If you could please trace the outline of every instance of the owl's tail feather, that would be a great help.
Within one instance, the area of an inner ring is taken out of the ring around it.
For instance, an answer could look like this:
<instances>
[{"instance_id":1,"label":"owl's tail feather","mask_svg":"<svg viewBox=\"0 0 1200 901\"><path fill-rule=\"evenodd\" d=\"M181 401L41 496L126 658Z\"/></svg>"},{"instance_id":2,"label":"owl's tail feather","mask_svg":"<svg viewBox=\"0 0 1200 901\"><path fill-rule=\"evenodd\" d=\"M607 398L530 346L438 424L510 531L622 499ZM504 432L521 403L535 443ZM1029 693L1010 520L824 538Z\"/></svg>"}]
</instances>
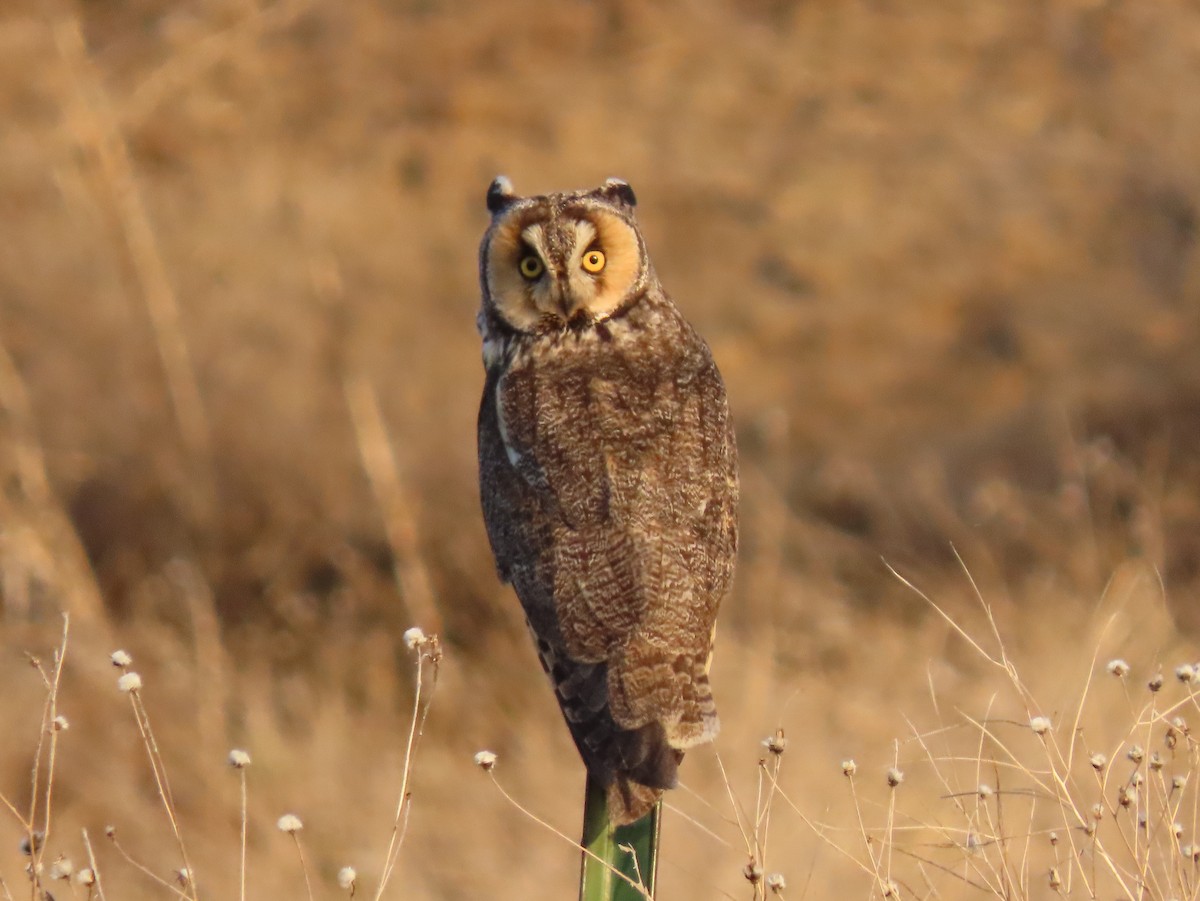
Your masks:
<instances>
[{"instance_id":1,"label":"owl's tail feather","mask_svg":"<svg viewBox=\"0 0 1200 901\"><path fill-rule=\"evenodd\" d=\"M610 820L614 826L623 826L635 822L651 812L663 794L663 789L653 788L631 781L622 774L618 774L607 790L607 807Z\"/></svg>"},{"instance_id":2,"label":"owl's tail feather","mask_svg":"<svg viewBox=\"0 0 1200 901\"><path fill-rule=\"evenodd\" d=\"M608 800L610 817L615 825L623 825L639 819L651 810L661 797L663 790L676 787L678 767L683 757L683 751L670 746L661 723L650 723L640 728L619 732L616 736L617 760L608 789Z\"/></svg>"}]
</instances>

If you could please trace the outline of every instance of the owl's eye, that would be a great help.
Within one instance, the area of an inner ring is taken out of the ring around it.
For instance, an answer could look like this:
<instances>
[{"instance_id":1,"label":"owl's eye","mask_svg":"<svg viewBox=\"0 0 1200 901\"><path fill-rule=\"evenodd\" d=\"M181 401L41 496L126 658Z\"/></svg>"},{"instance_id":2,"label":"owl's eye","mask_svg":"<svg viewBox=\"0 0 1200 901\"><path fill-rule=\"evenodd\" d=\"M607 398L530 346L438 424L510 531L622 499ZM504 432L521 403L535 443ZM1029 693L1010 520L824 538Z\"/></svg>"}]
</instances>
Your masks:
<instances>
[{"instance_id":1,"label":"owl's eye","mask_svg":"<svg viewBox=\"0 0 1200 901\"><path fill-rule=\"evenodd\" d=\"M523 277L529 280L537 279L544 270L544 265L538 256L530 254L522 258L519 264L519 270Z\"/></svg>"},{"instance_id":2,"label":"owl's eye","mask_svg":"<svg viewBox=\"0 0 1200 901\"><path fill-rule=\"evenodd\" d=\"M590 273L598 273L605 267L606 261L604 253L598 250L591 250L584 254L582 261L582 266L584 270Z\"/></svg>"}]
</instances>

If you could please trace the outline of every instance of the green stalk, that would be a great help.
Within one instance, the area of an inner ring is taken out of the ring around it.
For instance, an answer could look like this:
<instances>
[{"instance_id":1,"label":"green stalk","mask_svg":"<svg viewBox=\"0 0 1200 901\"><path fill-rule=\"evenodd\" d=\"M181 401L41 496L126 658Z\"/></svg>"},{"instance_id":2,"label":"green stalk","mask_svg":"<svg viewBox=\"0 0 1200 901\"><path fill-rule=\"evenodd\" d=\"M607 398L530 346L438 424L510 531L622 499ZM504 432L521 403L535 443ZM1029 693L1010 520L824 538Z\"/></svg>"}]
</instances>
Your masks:
<instances>
[{"instance_id":1,"label":"green stalk","mask_svg":"<svg viewBox=\"0 0 1200 901\"><path fill-rule=\"evenodd\" d=\"M589 775L586 782L582 844L585 850L582 860L579 901L642 901L653 896L657 868L661 802L639 821L613 829L609 821L606 789ZM625 875L634 885L617 875L613 870ZM621 846L633 847L632 855ZM644 891L633 886L644 886Z\"/></svg>"}]
</instances>

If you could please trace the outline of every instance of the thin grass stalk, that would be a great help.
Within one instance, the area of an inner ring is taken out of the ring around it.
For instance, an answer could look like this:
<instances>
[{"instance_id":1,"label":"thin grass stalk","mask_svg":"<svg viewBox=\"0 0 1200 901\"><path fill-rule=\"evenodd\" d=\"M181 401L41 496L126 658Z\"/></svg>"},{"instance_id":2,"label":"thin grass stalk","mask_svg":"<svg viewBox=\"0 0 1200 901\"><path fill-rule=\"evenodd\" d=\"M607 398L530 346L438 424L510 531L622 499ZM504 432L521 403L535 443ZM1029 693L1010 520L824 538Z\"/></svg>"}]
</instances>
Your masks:
<instances>
[{"instance_id":1,"label":"thin grass stalk","mask_svg":"<svg viewBox=\"0 0 1200 901\"><path fill-rule=\"evenodd\" d=\"M167 816L182 859L183 866L188 874L187 894L184 896L198 901L195 872L190 862L177 817L173 797L164 762L151 728L148 713L141 698L140 688L134 688L129 692L131 704L143 743L148 755L159 796Z\"/></svg>"},{"instance_id":2,"label":"thin grass stalk","mask_svg":"<svg viewBox=\"0 0 1200 901\"><path fill-rule=\"evenodd\" d=\"M307 862L302 849L297 831L292 831L291 836L294 842L299 858L306 889L307 901L314 901L314 897Z\"/></svg>"},{"instance_id":3,"label":"thin grass stalk","mask_svg":"<svg viewBox=\"0 0 1200 901\"><path fill-rule=\"evenodd\" d=\"M408 816L411 810L411 794L409 786L413 771L416 750L429 712L431 695L436 685L441 655L437 635L427 637L418 630L409 630L417 633L412 640L417 656L414 697L409 730L406 745L400 793L394 822L390 837L380 881L374 896L374 901L380 901L387 885L393 874L408 825ZM432 666L431 685L426 689L424 665L427 659Z\"/></svg>"},{"instance_id":4,"label":"thin grass stalk","mask_svg":"<svg viewBox=\"0 0 1200 901\"><path fill-rule=\"evenodd\" d=\"M240 811L241 815L240 834L240 867L239 878L240 890L239 897L240 901L245 901L246 897L247 845L248 817L248 801L247 778L244 767L239 767L238 771L240 786Z\"/></svg>"},{"instance_id":5,"label":"thin grass stalk","mask_svg":"<svg viewBox=\"0 0 1200 901\"><path fill-rule=\"evenodd\" d=\"M97 898L97 901L105 901L105 897L102 885L100 870L98 866L86 827L82 831L82 838L87 854L89 865L93 875Z\"/></svg>"}]
</instances>

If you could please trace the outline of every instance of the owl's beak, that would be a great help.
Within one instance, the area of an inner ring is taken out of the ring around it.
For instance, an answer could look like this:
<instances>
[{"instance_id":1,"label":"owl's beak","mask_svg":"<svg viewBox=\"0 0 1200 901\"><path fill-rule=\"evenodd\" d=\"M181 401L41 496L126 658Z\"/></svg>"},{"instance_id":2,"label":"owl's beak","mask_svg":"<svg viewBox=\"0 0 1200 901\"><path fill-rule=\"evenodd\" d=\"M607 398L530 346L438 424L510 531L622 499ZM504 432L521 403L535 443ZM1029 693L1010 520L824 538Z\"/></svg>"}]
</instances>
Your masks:
<instances>
[{"instance_id":1,"label":"owl's beak","mask_svg":"<svg viewBox=\"0 0 1200 901\"><path fill-rule=\"evenodd\" d=\"M569 279L567 273L557 273L555 280L554 297L556 304L561 311L564 320L570 320L578 308L578 304L570 288Z\"/></svg>"}]
</instances>

